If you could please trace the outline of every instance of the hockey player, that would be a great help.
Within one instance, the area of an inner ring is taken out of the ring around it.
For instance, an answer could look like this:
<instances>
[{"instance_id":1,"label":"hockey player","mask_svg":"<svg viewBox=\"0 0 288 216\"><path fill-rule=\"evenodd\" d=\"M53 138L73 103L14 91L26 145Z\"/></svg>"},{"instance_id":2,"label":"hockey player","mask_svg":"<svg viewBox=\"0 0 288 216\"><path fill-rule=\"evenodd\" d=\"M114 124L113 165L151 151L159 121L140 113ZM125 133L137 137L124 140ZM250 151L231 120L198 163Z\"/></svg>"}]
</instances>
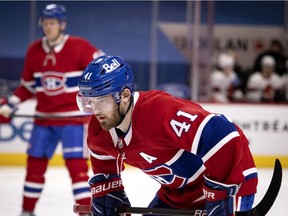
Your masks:
<instances>
[{"instance_id":1,"label":"hockey player","mask_svg":"<svg viewBox=\"0 0 288 216\"><path fill-rule=\"evenodd\" d=\"M166 93L156 90L134 92L133 72L128 63L119 56L102 56L95 59L87 66L80 79L77 100L79 109L87 113L94 113L95 117L91 117L88 128L88 146L91 152L91 159L94 175L89 180L92 196L92 209L93 215L118 215L115 211L116 207L131 204L126 196L121 178L121 172L124 168L124 163L137 167L160 183L161 187L149 206L180 209L202 209L206 207L209 216L220 216L233 215L235 210L246 210L251 209L256 191L257 181L257 173L251 153L248 146L248 141L240 128L223 115L209 112L196 103L187 100L176 98Z\"/></svg>"},{"instance_id":2,"label":"hockey player","mask_svg":"<svg viewBox=\"0 0 288 216\"><path fill-rule=\"evenodd\" d=\"M248 80L246 100L249 102L272 102L277 100L275 100L275 96L280 94L279 93L284 90L283 89L284 83L283 85L283 80L275 71L274 73L275 65L275 61L273 57L268 55L262 57L261 62L261 71L258 71L251 75Z\"/></svg>"},{"instance_id":3,"label":"hockey player","mask_svg":"<svg viewBox=\"0 0 288 216\"><path fill-rule=\"evenodd\" d=\"M0 119L2 123L11 121L11 115L16 109L18 104L34 96L37 101L36 115L48 118L36 118L29 143L27 165L27 172L24 185L23 204L23 212L20 216L29 216L34 215L34 209L43 188L45 180L44 176L49 160L52 156L59 141L63 143L63 157L71 178L74 197L77 203L82 204L90 204L91 200L90 190L87 184L88 178L88 169L87 158L88 154L85 134L87 129L87 117L79 117L80 112L77 106L75 99L78 89L77 85L80 77L87 64L96 57L104 53L97 49L84 39L64 34L66 23L66 10L64 6L57 4L48 4L43 11L39 21L41 25L44 35L42 39L32 43L28 49L21 81L21 85L16 89L10 97L6 98L2 98L0 108ZM50 116L58 116L58 118L53 118Z\"/></svg>"},{"instance_id":4,"label":"hockey player","mask_svg":"<svg viewBox=\"0 0 288 216\"><path fill-rule=\"evenodd\" d=\"M235 64L235 60L234 56L231 55L233 54L225 53L221 53L218 58L218 67L212 74L211 72L210 82L212 93L211 99L214 102L226 103L232 101L239 101L243 98L243 94L239 88L240 86L240 80L235 71L234 70Z\"/></svg>"}]
</instances>

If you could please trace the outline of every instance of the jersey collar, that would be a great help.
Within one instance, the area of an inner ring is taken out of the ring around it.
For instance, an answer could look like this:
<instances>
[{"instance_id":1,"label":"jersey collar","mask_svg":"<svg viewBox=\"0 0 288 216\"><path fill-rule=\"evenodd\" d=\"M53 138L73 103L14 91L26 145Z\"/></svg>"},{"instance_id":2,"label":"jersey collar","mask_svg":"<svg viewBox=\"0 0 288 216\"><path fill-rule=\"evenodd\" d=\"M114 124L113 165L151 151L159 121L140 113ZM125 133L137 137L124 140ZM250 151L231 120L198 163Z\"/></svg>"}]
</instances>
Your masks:
<instances>
[{"instance_id":1,"label":"jersey collar","mask_svg":"<svg viewBox=\"0 0 288 216\"><path fill-rule=\"evenodd\" d=\"M128 112L121 124L116 128L118 128L123 131L127 131L127 132L124 138L125 143L129 146L132 136L132 121L131 123L132 115L133 111L137 102L139 98L139 92L134 92L134 96L133 94L134 99L132 111ZM117 135L115 128L113 128L109 130L111 136L115 147L116 147L118 142L119 138Z\"/></svg>"},{"instance_id":2,"label":"jersey collar","mask_svg":"<svg viewBox=\"0 0 288 216\"><path fill-rule=\"evenodd\" d=\"M54 47L54 51L55 53L59 53L63 48L65 44L69 37L69 35L64 35L64 37L62 41ZM47 38L45 37L43 37L42 40L42 46L45 52L48 53L50 52L50 47L48 46L46 40L47 42Z\"/></svg>"}]
</instances>

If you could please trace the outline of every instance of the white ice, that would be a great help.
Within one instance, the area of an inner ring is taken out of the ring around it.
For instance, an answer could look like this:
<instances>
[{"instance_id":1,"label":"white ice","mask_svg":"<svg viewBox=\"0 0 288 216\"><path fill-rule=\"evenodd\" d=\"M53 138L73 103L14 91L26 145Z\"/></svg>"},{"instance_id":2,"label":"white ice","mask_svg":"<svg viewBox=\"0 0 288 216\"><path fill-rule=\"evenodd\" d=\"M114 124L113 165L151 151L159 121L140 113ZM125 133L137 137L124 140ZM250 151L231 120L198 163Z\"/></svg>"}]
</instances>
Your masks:
<instances>
[{"instance_id":1,"label":"white ice","mask_svg":"<svg viewBox=\"0 0 288 216\"><path fill-rule=\"evenodd\" d=\"M36 216L76 216L73 212L73 206L74 202L71 190L71 183L66 169L62 167L49 167L46 176L46 182L45 187L35 210ZM0 215L11 216L18 216L21 210L22 196L22 191L25 173L25 167L0 167ZM122 176L128 197L133 207L146 207L154 196L160 185L138 170L130 167L124 171ZM270 216L283 216L288 215L287 201L288 193L288 169L284 169L282 185L280 192L276 201L268 214ZM258 192L256 196L256 204L260 201L267 189L272 176L272 169L258 169L259 173L259 179Z\"/></svg>"}]
</instances>

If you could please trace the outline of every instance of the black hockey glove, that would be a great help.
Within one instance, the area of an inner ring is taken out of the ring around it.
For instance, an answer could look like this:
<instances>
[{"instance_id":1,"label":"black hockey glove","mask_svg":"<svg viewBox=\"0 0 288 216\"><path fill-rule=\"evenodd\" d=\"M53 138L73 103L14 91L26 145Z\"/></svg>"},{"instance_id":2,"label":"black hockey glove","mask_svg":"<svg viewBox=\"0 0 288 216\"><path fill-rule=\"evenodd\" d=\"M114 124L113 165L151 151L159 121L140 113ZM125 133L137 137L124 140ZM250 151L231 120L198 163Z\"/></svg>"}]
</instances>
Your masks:
<instances>
[{"instance_id":1,"label":"black hockey glove","mask_svg":"<svg viewBox=\"0 0 288 216\"><path fill-rule=\"evenodd\" d=\"M97 174L89 179L89 183L92 194L92 210L93 216L115 216L120 214L115 211L117 207L126 206L131 206L128 198L125 193L123 183L122 185L122 180L120 175L112 174L104 175L106 174Z\"/></svg>"}]
</instances>

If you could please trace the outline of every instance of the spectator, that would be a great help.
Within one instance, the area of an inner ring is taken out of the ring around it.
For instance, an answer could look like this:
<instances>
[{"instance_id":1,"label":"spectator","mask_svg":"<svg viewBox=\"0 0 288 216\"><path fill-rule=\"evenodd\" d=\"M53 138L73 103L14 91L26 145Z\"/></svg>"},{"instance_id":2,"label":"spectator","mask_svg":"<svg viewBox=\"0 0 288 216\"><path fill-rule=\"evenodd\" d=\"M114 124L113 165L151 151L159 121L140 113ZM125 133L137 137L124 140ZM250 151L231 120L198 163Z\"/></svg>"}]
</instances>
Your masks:
<instances>
[{"instance_id":1,"label":"spectator","mask_svg":"<svg viewBox=\"0 0 288 216\"><path fill-rule=\"evenodd\" d=\"M238 59L237 53L234 51L229 50L231 51L226 52L233 57L235 61L234 64L234 70L238 77L240 81L240 85L239 88L244 95L246 92L248 79L251 73L249 69L245 69L239 64Z\"/></svg>"},{"instance_id":2,"label":"spectator","mask_svg":"<svg viewBox=\"0 0 288 216\"><path fill-rule=\"evenodd\" d=\"M269 55L265 55L261 60L261 70L260 72L258 71L250 76L248 82L247 87L247 91L246 100L250 102L273 102L274 98L277 93L277 91L279 91L283 85L283 81L279 75L274 72L276 62L275 61L273 57Z\"/></svg>"},{"instance_id":3,"label":"spectator","mask_svg":"<svg viewBox=\"0 0 288 216\"><path fill-rule=\"evenodd\" d=\"M281 87L283 87L281 93L283 93L279 95L283 96L281 98L282 100L280 101L284 102L288 102L288 60L287 58L286 65L286 73L282 75L281 79L282 79L283 86Z\"/></svg>"},{"instance_id":4,"label":"spectator","mask_svg":"<svg viewBox=\"0 0 288 216\"><path fill-rule=\"evenodd\" d=\"M254 72L259 71L261 71L261 61L264 56L269 55L273 57L275 61L275 70L273 71L277 72L275 73L281 76L282 75L286 72L286 61L287 57L284 54L284 50L281 41L275 39L271 41L269 49L259 54L256 58L254 63L253 70Z\"/></svg>"},{"instance_id":5,"label":"spectator","mask_svg":"<svg viewBox=\"0 0 288 216\"><path fill-rule=\"evenodd\" d=\"M217 69L212 73L211 78L212 97L212 101L225 103L226 102L241 100L243 98L243 94L240 90L239 88L240 84L240 81L235 71L234 70L235 60L233 56L225 53L219 55L218 62L219 69Z\"/></svg>"},{"instance_id":6,"label":"spectator","mask_svg":"<svg viewBox=\"0 0 288 216\"><path fill-rule=\"evenodd\" d=\"M282 76L283 86L283 91L284 97L283 102L288 102L288 74L286 74Z\"/></svg>"}]
</instances>

